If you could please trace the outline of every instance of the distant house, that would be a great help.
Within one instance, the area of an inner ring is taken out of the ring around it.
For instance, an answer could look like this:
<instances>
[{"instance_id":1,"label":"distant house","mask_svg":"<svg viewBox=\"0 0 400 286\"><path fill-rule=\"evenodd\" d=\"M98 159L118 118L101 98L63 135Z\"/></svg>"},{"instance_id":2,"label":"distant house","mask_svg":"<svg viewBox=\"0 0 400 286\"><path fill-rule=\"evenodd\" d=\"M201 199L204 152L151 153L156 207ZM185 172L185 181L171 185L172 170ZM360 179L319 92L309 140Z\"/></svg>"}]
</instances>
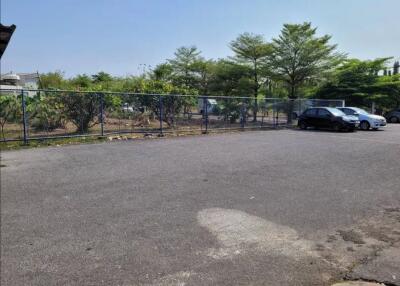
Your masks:
<instances>
[{"instance_id":1,"label":"distant house","mask_svg":"<svg viewBox=\"0 0 400 286\"><path fill-rule=\"evenodd\" d=\"M26 89L38 89L39 87L39 82L40 78L38 73L18 73L18 75L20 78L20 82L22 86Z\"/></svg>"},{"instance_id":2,"label":"distant house","mask_svg":"<svg viewBox=\"0 0 400 286\"><path fill-rule=\"evenodd\" d=\"M30 90L35 90L39 88L39 82L40 78L38 73L8 73L0 75L0 85L1 93L9 93L11 92L16 93L23 89L27 89L27 95L32 96L37 93L34 91L28 91Z\"/></svg>"}]
</instances>

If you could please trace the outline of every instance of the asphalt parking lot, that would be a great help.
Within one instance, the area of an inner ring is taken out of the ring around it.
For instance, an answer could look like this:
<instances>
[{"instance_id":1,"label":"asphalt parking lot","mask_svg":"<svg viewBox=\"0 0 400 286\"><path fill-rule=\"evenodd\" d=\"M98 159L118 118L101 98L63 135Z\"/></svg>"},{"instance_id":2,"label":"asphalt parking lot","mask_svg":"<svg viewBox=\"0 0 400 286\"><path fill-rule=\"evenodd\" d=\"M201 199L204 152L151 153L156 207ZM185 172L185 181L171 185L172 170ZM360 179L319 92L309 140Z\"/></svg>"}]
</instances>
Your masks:
<instances>
[{"instance_id":1,"label":"asphalt parking lot","mask_svg":"<svg viewBox=\"0 0 400 286\"><path fill-rule=\"evenodd\" d=\"M288 130L260 131L154 140L129 141L2 152L1 185L1 285L315 285L330 285L343 279L359 279L400 284L400 124L388 126L384 131L345 133Z\"/></svg>"}]
</instances>

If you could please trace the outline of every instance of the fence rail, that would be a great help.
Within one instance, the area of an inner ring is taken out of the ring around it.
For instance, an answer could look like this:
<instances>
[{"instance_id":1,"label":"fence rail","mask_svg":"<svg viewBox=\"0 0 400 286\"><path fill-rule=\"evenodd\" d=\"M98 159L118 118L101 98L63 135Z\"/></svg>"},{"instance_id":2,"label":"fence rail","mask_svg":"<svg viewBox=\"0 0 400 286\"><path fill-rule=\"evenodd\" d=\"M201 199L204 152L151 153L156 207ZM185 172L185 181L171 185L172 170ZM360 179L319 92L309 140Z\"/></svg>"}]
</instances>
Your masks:
<instances>
[{"instance_id":1,"label":"fence rail","mask_svg":"<svg viewBox=\"0 0 400 286\"><path fill-rule=\"evenodd\" d=\"M22 141L26 143L31 140L91 136L103 136L130 134L156 134L160 136L170 133L199 132L204 133L216 131L237 129L241 130L285 127L289 127L296 123L296 119L306 108L314 106L344 106L344 101L338 100L303 99L293 100L278 98L263 98L191 95L151 94L123 92L110 92L55 90L40 90L26 89L22 90L6 89L0 89L0 113L1 135L2 141Z\"/></svg>"}]
</instances>

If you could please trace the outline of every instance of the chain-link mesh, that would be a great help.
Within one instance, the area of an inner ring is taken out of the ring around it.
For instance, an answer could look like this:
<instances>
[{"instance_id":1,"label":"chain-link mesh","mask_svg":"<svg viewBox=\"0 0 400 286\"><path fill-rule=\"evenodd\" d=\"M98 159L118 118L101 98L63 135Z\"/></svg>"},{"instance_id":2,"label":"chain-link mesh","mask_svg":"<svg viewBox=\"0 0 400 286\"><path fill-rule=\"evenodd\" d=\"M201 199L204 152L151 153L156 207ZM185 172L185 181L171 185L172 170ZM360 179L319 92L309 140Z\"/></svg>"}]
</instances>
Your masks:
<instances>
[{"instance_id":1,"label":"chain-link mesh","mask_svg":"<svg viewBox=\"0 0 400 286\"><path fill-rule=\"evenodd\" d=\"M21 91L1 90L1 110L0 119L2 140L18 140L95 135L99 136L137 134L160 134L190 132L209 132L228 129L250 129L273 128L284 126L289 127L296 124L296 118L309 107L322 106L336 107L344 106L344 101L340 100L299 99L295 100L276 98L226 97L179 95L96 92L63 91L55 90L37 90Z\"/></svg>"}]
</instances>

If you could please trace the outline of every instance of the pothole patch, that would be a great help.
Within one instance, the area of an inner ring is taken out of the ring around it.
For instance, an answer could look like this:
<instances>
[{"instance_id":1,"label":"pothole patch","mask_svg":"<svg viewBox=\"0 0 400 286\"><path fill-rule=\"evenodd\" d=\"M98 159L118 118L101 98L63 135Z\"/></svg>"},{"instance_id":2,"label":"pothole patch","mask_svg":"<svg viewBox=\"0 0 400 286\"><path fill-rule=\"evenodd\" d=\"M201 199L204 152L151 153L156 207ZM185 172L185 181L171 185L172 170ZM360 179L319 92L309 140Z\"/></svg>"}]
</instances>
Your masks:
<instances>
[{"instance_id":1,"label":"pothole patch","mask_svg":"<svg viewBox=\"0 0 400 286\"><path fill-rule=\"evenodd\" d=\"M249 250L255 250L288 256L293 258L307 256L317 256L317 252L313 250L314 245L311 241L300 238L296 230L289 227L272 222L256 216L251 215L242 211L231 209L211 208L200 211L197 216L198 223L215 235L223 247L218 250L209 250L209 256L216 258L222 258L229 257L240 254Z\"/></svg>"}]
</instances>

